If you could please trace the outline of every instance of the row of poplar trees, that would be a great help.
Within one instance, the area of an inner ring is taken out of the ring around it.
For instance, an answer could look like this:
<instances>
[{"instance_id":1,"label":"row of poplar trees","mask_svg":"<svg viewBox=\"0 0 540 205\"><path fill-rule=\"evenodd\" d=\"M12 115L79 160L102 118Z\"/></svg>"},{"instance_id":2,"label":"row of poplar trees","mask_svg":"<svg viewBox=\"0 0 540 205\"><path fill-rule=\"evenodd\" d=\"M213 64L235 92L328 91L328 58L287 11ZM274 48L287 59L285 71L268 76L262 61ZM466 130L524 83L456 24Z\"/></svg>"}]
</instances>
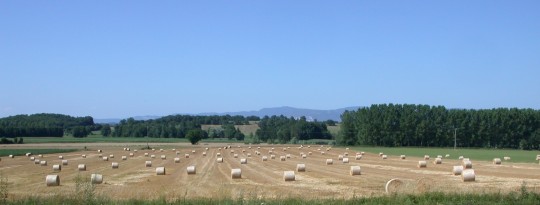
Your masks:
<instances>
[{"instance_id":1,"label":"row of poplar trees","mask_svg":"<svg viewBox=\"0 0 540 205\"><path fill-rule=\"evenodd\" d=\"M336 140L338 144L350 145L397 146L416 146L453 147L455 139L458 147L508 148L533 149L540 149L540 111L531 109L504 108L476 110L472 109L448 109L443 106L436 106L405 104L379 104L361 108L355 111L347 111L341 115L342 120L340 133Z\"/></svg>"}]
</instances>

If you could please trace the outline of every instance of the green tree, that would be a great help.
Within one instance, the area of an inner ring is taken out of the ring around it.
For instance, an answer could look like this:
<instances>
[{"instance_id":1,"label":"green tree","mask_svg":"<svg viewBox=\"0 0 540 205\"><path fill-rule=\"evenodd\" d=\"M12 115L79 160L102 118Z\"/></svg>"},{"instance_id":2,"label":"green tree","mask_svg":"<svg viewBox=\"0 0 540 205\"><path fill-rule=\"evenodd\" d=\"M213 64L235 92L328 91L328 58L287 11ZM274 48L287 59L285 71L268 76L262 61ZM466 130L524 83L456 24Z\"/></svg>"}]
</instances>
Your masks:
<instances>
[{"instance_id":1,"label":"green tree","mask_svg":"<svg viewBox=\"0 0 540 205\"><path fill-rule=\"evenodd\" d=\"M186 137L191 143L193 145L197 144L203 137L203 131L199 129L192 129L194 130L189 130L186 136Z\"/></svg>"}]
</instances>

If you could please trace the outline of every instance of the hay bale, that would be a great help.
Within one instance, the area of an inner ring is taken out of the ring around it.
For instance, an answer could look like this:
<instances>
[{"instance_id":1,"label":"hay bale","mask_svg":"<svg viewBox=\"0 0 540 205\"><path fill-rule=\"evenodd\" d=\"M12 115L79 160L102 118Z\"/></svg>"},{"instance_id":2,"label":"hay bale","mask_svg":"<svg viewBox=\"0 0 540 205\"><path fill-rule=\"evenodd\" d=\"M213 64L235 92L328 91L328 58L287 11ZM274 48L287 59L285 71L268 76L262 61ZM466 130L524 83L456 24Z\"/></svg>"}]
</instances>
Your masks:
<instances>
[{"instance_id":1,"label":"hay bale","mask_svg":"<svg viewBox=\"0 0 540 205\"><path fill-rule=\"evenodd\" d=\"M156 175L165 175L166 173L165 167L157 167L156 170Z\"/></svg>"},{"instance_id":2,"label":"hay bale","mask_svg":"<svg viewBox=\"0 0 540 205\"><path fill-rule=\"evenodd\" d=\"M185 154L185 158L189 158L190 155L189 154Z\"/></svg>"},{"instance_id":3,"label":"hay bale","mask_svg":"<svg viewBox=\"0 0 540 205\"><path fill-rule=\"evenodd\" d=\"M175 158L174 159L175 164L176 163L180 163L180 159L181 158L177 157Z\"/></svg>"},{"instance_id":4,"label":"hay bale","mask_svg":"<svg viewBox=\"0 0 540 205\"><path fill-rule=\"evenodd\" d=\"M465 169L467 170L463 170L462 174L461 174L463 182L468 182L475 181L475 173L473 169Z\"/></svg>"},{"instance_id":5,"label":"hay bale","mask_svg":"<svg viewBox=\"0 0 540 205\"><path fill-rule=\"evenodd\" d=\"M97 152L100 153L103 151L98 149Z\"/></svg>"},{"instance_id":6,"label":"hay bale","mask_svg":"<svg viewBox=\"0 0 540 205\"><path fill-rule=\"evenodd\" d=\"M161 159L164 160L166 159L166 155L161 155Z\"/></svg>"},{"instance_id":7,"label":"hay bale","mask_svg":"<svg viewBox=\"0 0 540 205\"><path fill-rule=\"evenodd\" d=\"M43 166L47 166L47 161L43 160L44 161L40 161L40 165Z\"/></svg>"},{"instance_id":8,"label":"hay bale","mask_svg":"<svg viewBox=\"0 0 540 205\"><path fill-rule=\"evenodd\" d=\"M440 158L435 158L433 162L433 164L442 164L442 159Z\"/></svg>"},{"instance_id":9,"label":"hay bale","mask_svg":"<svg viewBox=\"0 0 540 205\"><path fill-rule=\"evenodd\" d=\"M338 160L342 161L341 160L343 159L343 155L338 155Z\"/></svg>"},{"instance_id":10,"label":"hay bale","mask_svg":"<svg viewBox=\"0 0 540 205\"><path fill-rule=\"evenodd\" d=\"M99 174L91 174L91 183L94 184L102 184L103 180L103 175Z\"/></svg>"},{"instance_id":11,"label":"hay bale","mask_svg":"<svg viewBox=\"0 0 540 205\"><path fill-rule=\"evenodd\" d=\"M234 150L230 150L230 153L234 153L235 151Z\"/></svg>"},{"instance_id":12,"label":"hay bale","mask_svg":"<svg viewBox=\"0 0 540 205\"><path fill-rule=\"evenodd\" d=\"M63 159L63 156L59 155L61 156L58 156L59 159Z\"/></svg>"},{"instance_id":13,"label":"hay bale","mask_svg":"<svg viewBox=\"0 0 540 205\"><path fill-rule=\"evenodd\" d=\"M30 161L34 161L35 159L35 157L30 157Z\"/></svg>"},{"instance_id":14,"label":"hay bale","mask_svg":"<svg viewBox=\"0 0 540 205\"><path fill-rule=\"evenodd\" d=\"M43 155L41 154L38 155L39 158L43 158ZM14 155L10 155L12 156ZM10 157L12 158L14 157Z\"/></svg>"},{"instance_id":15,"label":"hay bale","mask_svg":"<svg viewBox=\"0 0 540 205\"><path fill-rule=\"evenodd\" d=\"M86 155L84 154L80 156L83 158L86 158Z\"/></svg>"},{"instance_id":16,"label":"hay bale","mask_svg":"<svg viewBox=\"0 0 540 205\"><path fill-rule=\"evenodd\" d=\"M262 161L267 161L268 157L266 156L262 156Z\"/></svg>"},{"instance_id":17,"label":"hay bale","mask_svg":"<svg viewBox=\"0 0 540 205\"><path fill-rule=\"evenodd\" d=\"M162 152L165 150L161 149L158 151Z\"/></svg>"},{"instance_id":18,"label":"hay bale","mask_svg":"<svg viewBox=\"0 0 540 205\"><path fill-rule=\"evenodd\" d=\"M462 161L470 161L470 158L463 158Z\"/></svg>"},{"instance_id":19,"label":"hay bale","mask_svg":"<svg viewBox=\"0 0 540 205\"><path fill-rule=\"evenodd\" d=\"M130 151L130 148L126 148L126 151Z\"/></svg>"},{"instance_id":20,"label":"hay bale","mask_svg":"<svg viewBox=\"0 0 540 205\"><path fill-rule=\"evenodd\" d=\"M326 159L326 165L332 165L333 164L333 160L331 159Z\"/></svg>"},{"instance_id":21,"label":"hay bale","mask_svg":"<svg viewBox=\"0 0 540 205\"><path fill-rule=\"evenodd\" d=\"M32 155L31 153L26 153L25 155L28 157Z\"/></svg>"},{"instance_id":22,"label":"hay bale","mask_svg":"<svg viewBox=\"0 0 540 205\"><path fill-rule=\"evenodd\" d=\"M430 158L430 156L428 155L424 155L424 160L429 160Z\"/></svg>"},{"instance_id":23,"label":"hay bale","mask_svg":"<svg viewBox=\"0 0 540 205\"><path fill-rule=\"evenodd\" d=\"M466 169L472 169L472 162L469 160L463 160L462 163L463 168Z\"/></svg>"},{"instance_id":24,"label":"hay bale","mask_svg":"<svg viewBox=\"0 0 540 205\"><path fill-rule=\"evenodd\" d=\"M295 175L294 171L284 171L283 177L284 181L295 181Z\"/></svg>"},{"instance_id":25,"label":"hay bale","mask_svg":"<svg viewBox=\"0 0 540 205\"><path fill-rule=\"evenodd\" d=\"M222 154L218 152L216 155L218 157L222 156L220 155Z\"/></svg>"},{"instance_id":26,"label":"hay bale","mask_svg":"<svg viewBox=\"0 0 540 205\"><path fill-rule=\"evenodd\" d=\"M118 169L119 167L119 163L117 162L112 162L111 166L112 166L113 169Z\"/></svg>"},{"instance_id":27,"label":"hay bale","mask_svg":"<svg viewBox=\"0 0 540 205\"><path fill-rule=\"evenodd\" d=\"M149 156L149 153L144 153L144 156L147 157Z\"/></svg>"},{"instance_id":28,"label":"hay bale","mask_svg":"<svg viewBox=\"0 0 540 205\"><path fill-rule=\"evenodd\" d=\"M242 158L241 160L240 158L240 163L243 164L247 164L247 159L246 158Z\"/></svg>"},{"instance_id":29,"label":"hay bale","mask_svg":"<svg viewBox=\"0 0 540 205\"><path fill-rule=\"evenodd\" d=\"M350 169L350 175L352 176L357 175L361 175L361 170L360 166L351 166Z\"/></svg>"},{"instance_id":30,"label":"hay bale","mask_svg":"<svg viewBox=\"0 0 540 205\"><path fill-rule=\"evenodd\" d=\"M192 154L195 154L197 152L194 150L192 150Z\"/></svg>"},{"instance_id":31,"label":"hay bale","mask_svg":"<svg viewBox=\"0 0 540 205\"><path fill-rule=\"evenodd\" d=\"M308 155L312 155L312 152L308 152Z\"/></svg>"},{"instance_id":32,"label":"hay bale","mask_svg":"<svg viewBox=\"0 0 540 205\"><path fill-rule=\"evenodd\" d=\"M343 155L344 157L349 155L346 151Z\"/></svg>"},{"instance_id":33,"label":"hay bale","mask_svg":"<svg viewBox=\"0 0 540 205\"><path fill-rule=\"evenodd\" d=\"M304 158L307 158L307 156L308 155L304 154L303 153L302 158L306 159Z\"/></svg>"},{"instance_id":34,"label":"hay bale","mask_svg":"<svg viewBox=\"0 0 540 205\"><path fill-rule=\"evenodd\" d=\"M297 172L305 172L306 168L305 164L297 164L296 169Z\"/></svg>"},{"instance_id":35,"label":"hay bale","mask_svg":"<svg viewBox=\"0 0 540 205\"><path fill-rule=\"evenodd\" d=\"M218 159L217 157L217 162L220 163L224 162L223 161L223 158L219 157Z\"/></svg>"},{"instance_id":36,"label":"hay bale","mask_svg":"<svg viewBox=\"0 0 540 205\"><path fill-rule=\"evenodd\" d=\"M62 160L62 165L68 165L68 160Z\"/></svg>"},{"instance_id":37,"label":"hay bale","mask_svg":"<svg viewBox=\"0 0 540 205\"><path fill-rule=\"evenodd\" d=\"M150 158L155 158L155 155L150 155Z\"/></svg>"},{"instance_id":38,"label":"hay bale","mask_svg":"<svg viewBox=\"0 0 540 205\"><path fill-rule=\"evenodd\" d=\"M271 150L269 150L268 154L273 154L273 151Z\"/></svg>"},{"instance_id":39,"label":"hay bale","mask_svg":"<svg viewBox=\"0 0 540 205\"><path fill-rule=\"evenodd\" d=\"M123 160L127 160L127 156L122 156L121 159Z\"/></svg>"},{"instance_id":40,"label":"hay bale","mask_svg":"<svg viewBox=\"0 0 540 205\"><path fill-rule=\"evenodd\" d=\"M286 161L286 157L284 156L280 156L280 161Z\"/></svg>"},{"instance_id":41,"label":"hay bale","mask_svg":"<svg viewBox=\"0 0 540 205\"><path fill-rule=\"evenodd\" d=\"M79 164L78 167L78 171L86 171L86 165L84 164Z\"/></svg>"},{"instance_id":42,"label":"hay bale","mask_svg":"<svg viewBox=\"0 0 540 205\"><path fill-rule=\"evenodd\" d=\"M426 168L427 166L427 162L425 161L419 161L417 167L420 168Z\"/></svg>"},{"instance_id":43,"label":"hay bale","mask_svg":"<svg viewBox=\"0 0 540 205\"><path fill-rule=\"evenodd\" d=\"M437 155L436 159L437 158L441 158L442 160L442 155Z\"/></svg>"},{"instance_id":44,"label":"hay bale","mask_svg":"<svg viewBox=\"0 0 540 205\"><path fill-rule=\"evenodd\" d=\"M450 157L450 154L446 154L445 157L446 158Z\"/></svg>"},{"instance_id":45,"label":"hay bale","mask_svg":"<svg viewBox=\"0 0 540 205\"><path fill-rule=\"evenodd\" d=\"M60 184L60 177L57 175L47 175L46 178L46 185L49 186L59 186Z\"/></svg>"},{"instance_id":46,"label":"hay bale","mask_svg":"<svg viewBox=\"0 0 540 205\"><path fill-rule=\"evenodd\" d=\"M382 159L387 159L387 155L382 155Z\"/></svg>"},{"instance_id":47,"label":"hay bale","mask_svg":"<svg viewBox=\"0 0 540 205\"><path fill-rule=\"evenodd\" d=\"M234 179L240 179L241 177L241 169L231 169L231 178Z\"/></svg>"},{"instance_id":48,"label":"hay bale","mask_svg":"<svg viewBox=\"0 0 540 205\"><path fill-rule=\"evenodd\" d=\"M247 151L244 149L243 148L242 153L245 153Z\"/></svg>"},{"instance_id":49,"label":"hay bale","mask_svg":"<svg viewBox=\"0 0 540 205\"><path fill-rule=\"evenodd\" d=\"M511 157L506 156L502 159L507 160L511 160Z\"/></svg>"},{"instance_id":50,"label":"hay bale","mask_svg":"<svg viewBox=\"0 0 540 205\"><path fill-rule=\"evenodd\" d=\"M251 157L251 153L247 153L247 157Z\"/></svg>"},{"instance_id":51,"label":"hay bale","mask_svg":"<svg viewBox=\"0 0 540 205\"><path fill-rule=\"evenodd\" d=\"M271 156L270 154L271 159L275 159L276 156L272 154Z\"/></svg>"},{"instance_id":52,"label":"hay bale","mask_svg":"<svg viewBox=\"0 0 540 205\"><path fill-rule=\"evenodd\" d=\"M176 155L180 155L180 151L176 151Z\"/></svg>"},{"instance_id":53,"label":"hay bale","mask_svg":"<svg viewBox=\"0 0 540 205\"><path fill-rule=\"evenodd\" d=\"M192 175L196 174L196 170L195 166L188 166L187 169L187 173L188 175Z\"/></svg>"},{"instance_id":54,"label":"hay bale","mask_svg":"<svg viewBox=\"0 0 540 205\"><path fill-rule=\"evenodd\" d=\"M406 159L406 155L400 155L400 159Z\"/></svg>"},{"instance_id":55,"label":"hay bale","mask_svg":"<svg viewBox=\"0 0 540 205\"><path fill-rule=\"evenodd\" d=\"M14 158L14 155L10 155L7 157L11 158Z\"/></svg>"},{"instance_id":56,"label":"hay bale","mask_svg":"<svg viewBox=\"0 0 540 205\"><path fill-rule=\"evenodd\" d=\"M349 158L343 158L342 161L344 163L349 163Z\"/></svg>"},{"instance_id":57,"label":"hay bale","mask_svg":"<svg viewBox=\"0 0 540 205\"><path fill-rule=\"evenodd\" d=\"M455 175L461 175L463 170L463 166L453 166L452 174Z\"/></svg>"},{"instance_id":58,"label":"hay bale","mask_svg":"<svg viewBox=\"0 0 540 205\"><path fill-rule=\"evenodd\" d=\"M398 191L404 184L400 179L396 178L389 180L385 185L385 189L386 193L394 193Z\"/></svg>"},{"instance_id":59,"label":"hay bale","mask_svg":"<svg viewBox=\"0 0 540 205\"><path fill-rule=\"evenodd\" d=\"M362 159L362 155L356 155L355 158L357 160L361 160Z\"/></svg>"},{"instance_id":60,"label":"hay bale","mask_svg":"<svg viewBox=\"0 0 540 205\"><path fill-rule=\"evenodd\" d=\"M207 154L208 153L204 152L203 151L202 156L206 156ZM249 155L249 154L248 153L248 155Z\"/></svg>"},{"instance_id":61,"label":"hay bale","mask_svg":"<svg viewBox=\"0 0 540 205\"><path fill-rule=\"evenodd\" d=\"M459 156L458 158L459 160L463 160L465 158L463 156Z\"/></svg>"},{"instance_id":62,"label":"hay bale","mask_svg":"<svg viewBox=\"0 0 540 205\"><path fill-rule=\"evenodd\" d=\"M291 157L290 153L289 155L288 153L286 156L287 159L290 159Z\"/></svg>"},{"instance_id":63,"label":"hay bale","mask_svg":"<svg viewBox=\"0 0 540 205\"><path fill-rule=\"evenodd\" d=\"M494 158L493 160L493 164L500 165L501 163L501 159L499 158Z\"/></svg>"},{"instance_id":64,"label":"hay bale","mask_svg":"<svg viewBox=\"0 0 540 205\"><path fill-rule=\"evenodd\" d=\"M349 150L348 146L346 149L347 150Z\"/></svg>"},{"instance_id":65,"label":"hay bale","mask_svg":"<svg viewBox=\"0 0 540 205\"><path fill-rule=\"evenodd\" d=\"M233 156L234 158L238 158L238 154L234 154Z\"/></svg>"},{"instance_id":66,"label":"hay bale","mask_svg":"<svg viewBox=\"0 0 540 205\"><path fill-rule=\"evenodd\" d=\"M134 153L130 153L129 155L130 157L134 157Z\"/></svg>"},{"instance_id":67,"label":"hay bale","mask_svg":"<svg viewBox=\"0 0 540 205\"><path fill-rule=\"evenodd\" d=\"M204 149L207 151L210 149L207 147Z\"/></svg>"},{"instance_id":68,"label":"hay bale","mask_svg":"<svg viewBox=\"0 0 540 205\"><path fill-rule=\"evenodd\" d=\"M108 161L108 157L105 156L103 157L102 158L103 161Z\"/></svg>"},{"instance_id":69,"label":"hay bale","mask_svg":"<svg viewBox=\"0 0 540 205\"><path fill-rule=\"evenodd\" d=\"M322 150L321 155L325 155L325 152L323 151Z\"/></svg>"},{"instance_id":70,"label":"hay bale","mask_svg":"<svg viewBox=\"0 0 540 205\"><path fill-rule=\"evenodd\" d=\"M379 155L381 158L383 154L384 156L384 154L385 153L381 152L380 151Z\"/></svg>"},{"instance_id":71,"label":"hay bale","mask_svg":"<svg viewBox=\"0 0 540 205\"><path fill-rule=\"evenodd\" d=\"M35 159L34 162L34 164L40 164L40 160L39 159Z\"/></svg>"},{"instance_id":72,"label":"hay bale","mask_svg":"<svg viewBox=\"0 0 540 205\"><path fill-rule=\"evenodd\" d=\"M60 172L61 170L61 165L57 164L54 164L52 167L54 172Z\"/></svg>"},{"instance_id":73,"label":"hay bale","mask_svg":"<svg viewBox=\"0 0 540 205\"><path fill-rule=\"evenodd\" d=\"M145 167L151 167L152 166L152 162L150 161L145 161Z\"/></svg>"},{"instance_id":74,"label":"hay bale","mask_svg":"<svg viewBox=\"0 0 540 205\"><path fill-rule=\"evenodd\" d=\"M110 159L114 158L114 156L112 153L110 156L109 154L109 158L112 158Z\"/></svg>"}]
</instances>

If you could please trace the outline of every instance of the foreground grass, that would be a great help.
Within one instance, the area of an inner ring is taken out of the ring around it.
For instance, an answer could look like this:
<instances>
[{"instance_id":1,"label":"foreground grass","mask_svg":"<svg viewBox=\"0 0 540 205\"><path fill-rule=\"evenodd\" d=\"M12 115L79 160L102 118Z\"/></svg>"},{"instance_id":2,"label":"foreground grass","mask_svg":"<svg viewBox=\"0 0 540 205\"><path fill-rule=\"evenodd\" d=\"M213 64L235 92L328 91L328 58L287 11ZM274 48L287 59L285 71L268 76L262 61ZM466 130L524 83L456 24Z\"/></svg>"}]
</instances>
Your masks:
<instances>
[{"instance_id":1,"label":"foreground grass","mask_svg":"<svg viewBox=\"0 0 540 205\"><path fill-rule=\"evenodd\" d=\"M503 194L499 193L481 194L450 194L437 192L418 195L388 195L376 197L345 199L312 199L294 198L272 199L244 198L229 198L219 199L207 198L167 200L164 198L153 200L140 200L136 199L128 200L114 200L107 198L96 197L90 198L85 198L84 204L128 204L130 205L161 204L253 204L259 205L263 204L267 205L280 204L307 204L312 205L343 204L365 204L369 205L374 204L431 204L444 204L448 205L477 204L504 205L509 204L538 204L540 201L540 194L523 191L520 193L514 193ZM74 197L50 196L52 197L31 197L15 200L8 200L6 204L11 204L15 205L24 204L40 204L44 205L53 204L77 204L81 202L81 199Z\"/></svg>"},{"instance_id":2,"label":"foreground grass","mask_svg":"<svg viewBox=\"0 0 540 205\"><path fill-rule=\"evenodd\" d=\"M42 154L61 153L74 152L79 150L76 149L1 149L0 152L0 156L6 156L10 155L19 156L25 155L27 153L31 153L34 155Z\"/></svg>"},{"instance_id":3,"label":"foreground grass","mask_svg":"<svg viewBox=\"0 0 540 205\"><path fill-rule=\"evenodd\" d=\"M424 155L428 155L434 158L438 155L444 156L449 153L451 159L458 159L459 156L463 156L472 159L470 160L490 161L494 158L499 158L503 159L503 157L507 156L511 157L511 162L516 162L537 163L535 155L540 154L540 151L513 150L511 149L473 149L459 148L455 150L452 148L430 148L408 147L352 147L350 148L356 151L361 151L373 153L377 153L382 152L390 157L397 157L400 155L419 157L423 157Z\"/></svg>"}]
</instances>

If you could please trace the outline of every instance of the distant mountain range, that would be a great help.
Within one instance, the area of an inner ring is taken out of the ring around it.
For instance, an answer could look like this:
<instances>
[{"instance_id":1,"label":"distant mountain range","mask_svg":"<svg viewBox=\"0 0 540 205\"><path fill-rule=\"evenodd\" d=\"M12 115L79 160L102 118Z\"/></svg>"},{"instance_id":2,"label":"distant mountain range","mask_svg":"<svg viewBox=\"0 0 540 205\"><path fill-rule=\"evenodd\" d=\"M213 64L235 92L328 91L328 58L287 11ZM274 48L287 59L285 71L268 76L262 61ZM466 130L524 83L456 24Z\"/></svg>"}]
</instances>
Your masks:
<instances>
[{"instance_id":1,"label":"distant mountain range","mask_svg":"<svg viewBox=\"0 0 540 205\"><path fill-rule=\"evenodd\" d=\"M251 111L229 112L219 113L215 112L194 114L192 115L231 115L254 116L260 116L258 117L270 116L277 115L275 116L283 115L283 116L299 118L305 116L308 121L316 120L321 121L329 120L340 121L340 117L343 112L347 110L356 110L361 107L359 106L342 108L338 109L328 110L323 110L309 109L297 108L286 106L281 107L267 108L261 109L257 111ZM94 123L118 123L122 119L112 118L107 119L94 119ZM159 118L162 116L134 116L133 118L136 120L146 120Z\"/></svg>"}]
</instances>

